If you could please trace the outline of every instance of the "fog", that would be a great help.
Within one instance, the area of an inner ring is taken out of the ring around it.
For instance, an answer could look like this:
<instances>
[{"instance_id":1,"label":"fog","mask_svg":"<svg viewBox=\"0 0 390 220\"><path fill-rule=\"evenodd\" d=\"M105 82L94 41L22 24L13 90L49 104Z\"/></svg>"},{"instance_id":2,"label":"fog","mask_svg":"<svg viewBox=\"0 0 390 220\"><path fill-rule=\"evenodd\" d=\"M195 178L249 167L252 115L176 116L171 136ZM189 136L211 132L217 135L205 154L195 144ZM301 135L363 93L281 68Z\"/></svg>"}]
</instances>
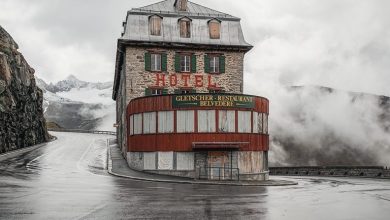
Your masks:
<instances>
[{"instance_id":1,"label":"fog","mask_svg":"<svg viewBox=\"0 0 390 220\"><path fill-rule=\"evenodd\" d=\"M240 17L245 37L255 47L246 55L245 66L245 93L269 97L271 102L270 131L272 140L270 156L272 164L309 165L390 165L389 107L380 103L379 96L369 95L356 95L351 92L390 96L390 61L390 1L386 0L293 0L247 0L243 1L227 0L192 0L195 2ZM122 21L129 9L157 2L153 0L133 1L120 0L116 1L90 0L81 1L57 0L0 0L0 23L15 37L28 61L37 71L37 75L49 81L54 81L74 73L78 78L88 81L108 81L113 79L116 45L116 40L120 35ZM332 93L315 86L322 86L336 88ZM300 89L291 89L292 86L305 86Z\"/></svg>"}]
</instances>

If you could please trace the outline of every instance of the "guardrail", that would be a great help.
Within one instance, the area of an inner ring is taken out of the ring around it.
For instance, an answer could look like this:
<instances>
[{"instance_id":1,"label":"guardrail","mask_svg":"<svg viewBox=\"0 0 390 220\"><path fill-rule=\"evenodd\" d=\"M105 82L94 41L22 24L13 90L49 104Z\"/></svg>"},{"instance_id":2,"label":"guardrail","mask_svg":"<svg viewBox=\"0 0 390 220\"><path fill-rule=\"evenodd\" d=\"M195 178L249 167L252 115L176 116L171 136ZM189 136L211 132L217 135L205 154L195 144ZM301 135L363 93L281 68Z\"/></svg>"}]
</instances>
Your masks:
<instances>
[{"instance_id":1,"label":"guardrail","mask_svg":"<svg viewBox=\"0 0 390 220\"><path fill-rule=\"evenodd\" d=\"M382 178L390 178L390 171L388 167L376 166L317 166L309 167L270 167L270 175L295 176L325 176L348 177L361 177Z\"/></svg>"},{"instance_id":2,"label":"guardrail","mask_svg":"<svg viewBox=\"0 0 390 220\"><path fill-rule=\"evenodd\" d=\"M104 131L90 130L74 129L48 129L48 131L58 132L62 132L79 133L86 133L99 134L116 135L116 132L108 131Z\"/></svg>"}]
</instances>

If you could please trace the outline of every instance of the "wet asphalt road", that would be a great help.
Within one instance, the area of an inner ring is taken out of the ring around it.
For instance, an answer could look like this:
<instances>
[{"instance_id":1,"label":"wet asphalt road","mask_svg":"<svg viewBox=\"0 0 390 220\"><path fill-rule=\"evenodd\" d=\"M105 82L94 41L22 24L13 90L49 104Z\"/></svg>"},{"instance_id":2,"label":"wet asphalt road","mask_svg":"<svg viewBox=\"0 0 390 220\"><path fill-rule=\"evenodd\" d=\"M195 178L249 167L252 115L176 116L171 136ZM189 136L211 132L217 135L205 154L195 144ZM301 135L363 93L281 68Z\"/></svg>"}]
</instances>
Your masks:
<instances>
[{"instance_id":1,"label":"wet asphalt road","mask_svg":"<svg viewBox=\"0 0 390 220\"><path fill-rule=\"evenodd\" d=\"M283 187L243 187L188 185L162 183L142 182L119 178L108 175L106 171L106 135L54 133L59 139L44 147L32 152L22 154L12 159L0 161L0 219L158 219L297 219L301 220L310 219L345 219L386 220L390 219L390 180L331 178L292 178L300 185Z\"/></svg>"}]
</instances>

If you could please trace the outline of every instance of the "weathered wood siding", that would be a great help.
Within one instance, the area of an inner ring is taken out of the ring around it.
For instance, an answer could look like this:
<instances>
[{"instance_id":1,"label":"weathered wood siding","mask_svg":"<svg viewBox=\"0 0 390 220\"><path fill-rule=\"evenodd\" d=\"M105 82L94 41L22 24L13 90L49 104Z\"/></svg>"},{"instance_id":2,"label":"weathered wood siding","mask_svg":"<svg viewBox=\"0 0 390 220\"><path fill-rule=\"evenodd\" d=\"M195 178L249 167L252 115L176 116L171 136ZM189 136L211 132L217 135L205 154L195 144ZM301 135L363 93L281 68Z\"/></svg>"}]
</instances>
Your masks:
<instances>
[{"instance_id":1,"label":"weathered wood siding","mask_svg":"<svg viewBox=\"0 0 390 220\"><path fill-rule=\"evenodd\" d=\"M220 149L224 148L223 143L238 143L240 151L268 151L269 147L268 124L268 113L269 107L267 99L259 97L254 97L254 108L201 107L183 108L172 108L172 95L162 95L135 99L129 103L127 111L130 129L128 134L128 151L133 152L168 152L172 151L177 152L189 152L193 151L193 143L221 143Z\"/></svg>"}]
</instances>

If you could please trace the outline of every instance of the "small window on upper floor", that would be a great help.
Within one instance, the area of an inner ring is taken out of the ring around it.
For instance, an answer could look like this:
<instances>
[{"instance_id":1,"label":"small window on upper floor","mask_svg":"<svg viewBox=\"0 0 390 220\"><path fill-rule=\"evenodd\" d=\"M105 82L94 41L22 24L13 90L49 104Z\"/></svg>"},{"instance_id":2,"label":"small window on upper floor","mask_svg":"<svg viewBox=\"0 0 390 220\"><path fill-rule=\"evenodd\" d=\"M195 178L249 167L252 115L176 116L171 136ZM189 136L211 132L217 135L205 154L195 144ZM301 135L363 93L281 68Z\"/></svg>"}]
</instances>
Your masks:
<instances>
[{"instance_id":1,"label":"small window on upper floor","mask_svg":"<svg viewBox=\"0 0 390 220\"><path fill-rule=\"evenodd\" d=\"M187 11L187 8L188 0L176 0L175 5L177 9L177 10L182 11Z\"/></svg>"},{"instance_id":2,"label":"small window on upper floor","mask_svg":"<svg viewBox=\"0 0 390 220\"><path fill-rule=\"evenodd\" d=\"M220 39L220 30L221 22L219 20L215 19L211 20L210 19L208 26L209 24L209 28L210 38L213 39Z\"/></svg>"},{"instance_id":3,"label":"small window on upper floor","mask_svg":"<svg viewBox=\"0 0 390 220\"><path fill-rule=\"evenodd\" d=\"M161 29L162 21L162 17L156 15L152 15L149 20L149 24L150 34L156 36L161 36Z\"/></svg>"},{"instance_id":4,"label":"small window on upper floor","mask_svg":"<svg viewBox=\"0 0 390 220\"><path fill-rule=\"evenodd\" d=\"M186 18L183 18L179 20L180 36L182 38L190 38L191 36L191 21L190 19L185 17Z\"/></svg>"}]
</instances>

